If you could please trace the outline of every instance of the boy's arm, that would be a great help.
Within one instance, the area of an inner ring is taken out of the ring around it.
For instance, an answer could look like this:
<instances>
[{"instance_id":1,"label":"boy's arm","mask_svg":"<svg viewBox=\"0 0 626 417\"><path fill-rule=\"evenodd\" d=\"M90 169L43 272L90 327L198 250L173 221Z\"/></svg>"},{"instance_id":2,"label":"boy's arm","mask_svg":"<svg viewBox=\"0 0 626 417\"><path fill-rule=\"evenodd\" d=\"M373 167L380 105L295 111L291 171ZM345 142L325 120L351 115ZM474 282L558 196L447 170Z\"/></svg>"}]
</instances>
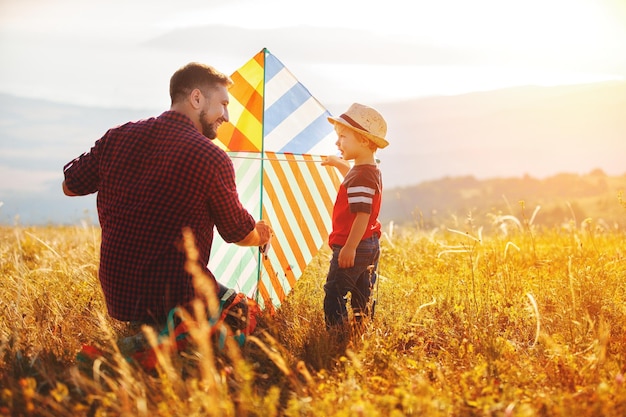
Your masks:
<instances>
[{"instance_id":1,"label":"boy's arm","mask_svg":"<svg viewBox=\"0 0 626 417\"><path fill-rule=\"evenodd\" d=\"M364 234L368 225L370 214L363 212L357 212L346 243L340 251L338 258L339 268L348 268L354 266L354 264L356 253L356 249Z\"/></svg>"},{"instance_id":2,"label":"boy's arm","mask_svg":"<svg viewBox=\"0 0 626 417\"><path fill-rule=\"evenodd\" d=\"M351 167L350 163L342 158L334 155L331 155L326 157L326 159L320 164L323 166L333 166L337 168L344 177L346 176L349 171Z\"/></svg>"}]
</instances>

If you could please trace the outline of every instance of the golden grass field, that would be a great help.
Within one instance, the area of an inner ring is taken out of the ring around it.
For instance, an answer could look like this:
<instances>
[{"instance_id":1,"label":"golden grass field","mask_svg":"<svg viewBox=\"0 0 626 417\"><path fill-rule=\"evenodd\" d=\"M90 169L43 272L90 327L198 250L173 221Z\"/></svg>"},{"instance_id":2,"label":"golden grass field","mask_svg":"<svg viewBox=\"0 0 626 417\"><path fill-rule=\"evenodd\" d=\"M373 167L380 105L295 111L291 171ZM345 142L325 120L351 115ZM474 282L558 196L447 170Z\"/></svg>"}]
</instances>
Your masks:
<instances>
[{"instance_id":1,"label":"golden grass field","mask_svg":"<svg viewBox=\"0 0 626 417\"><path fill-rule=\"evenodd\" d=\"M603 230L590 219L566 229L534 229L530 221L504 222L510 227L484 236L475 220L442 227L435 230L404 230L384 237L375 315L361 335L355 335L345 350L329 341L323 323L322 299L329 252L322 250L274 316L265 315L242 349L230 342L224 350L214 350L200 327L193 335L194 349L162 358L155 374L125 360L117 348L116 340L129 332L128 326L108 318L97 280L100 229L92 226L4 227L0 228L0 415L99 416L626 416L626 250L624 230ZM100 347L106 354L87 366L75 358L83 343Z\"/></svg>"}]
</instances>

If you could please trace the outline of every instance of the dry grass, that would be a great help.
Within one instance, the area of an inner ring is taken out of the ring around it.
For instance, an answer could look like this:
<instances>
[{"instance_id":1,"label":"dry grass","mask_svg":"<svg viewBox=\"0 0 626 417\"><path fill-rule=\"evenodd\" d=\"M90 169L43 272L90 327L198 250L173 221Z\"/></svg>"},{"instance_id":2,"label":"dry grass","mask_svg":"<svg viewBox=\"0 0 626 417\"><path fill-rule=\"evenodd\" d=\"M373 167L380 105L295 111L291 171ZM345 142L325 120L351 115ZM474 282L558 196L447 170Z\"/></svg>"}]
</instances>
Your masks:
<instances>
[{"instance_id":1,"label":"dry grass","mask_svg":"<svg viewBox=\"0 0 626 417\"><path fill-rule=\"evenodd\" d=\"M375 317L360 336L355 336L346 350L330 341L323 326L322 287L330 255L325 251L317 257L274 317L264 316L243 349L232 343L220 352L210 343L202 320L193 333L194 348L181 354L160 356L156 373L146 372L125 359L115 342L130 331L124 324L108 319L97 280L99 229L92 227L4 227L0 231L0 415L101 416L426 416L626 416L626 258L623 232L596 229L590 220L567 230L535 230L528 220L497 235L483 237L474 222L428 231L411 230L384 240ZM78 363L75 356L83 344L98 346L105 354L93 363Z\"/></svg>"}]
</instances>

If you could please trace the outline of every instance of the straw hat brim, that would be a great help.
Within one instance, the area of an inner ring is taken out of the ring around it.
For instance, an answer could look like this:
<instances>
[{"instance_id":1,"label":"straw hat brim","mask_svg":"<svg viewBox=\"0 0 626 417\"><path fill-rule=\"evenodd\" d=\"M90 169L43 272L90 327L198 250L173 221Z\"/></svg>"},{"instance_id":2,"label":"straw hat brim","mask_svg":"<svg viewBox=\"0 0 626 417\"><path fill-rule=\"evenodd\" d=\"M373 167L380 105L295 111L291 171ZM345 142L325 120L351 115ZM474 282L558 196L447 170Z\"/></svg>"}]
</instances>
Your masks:
<instances>
[{"instance_id":1,"label":"straw hat brim","mask_svg":"<svg viewBox=\"0 0 626 417\"><path fill-rule=\"evenodd\" d=\"M384 148L390 144L384 138L374 135L369 132L351 125L345 120L340 117L327 117L328 121L331 123L339 123L344 126L349 128L361 134L376 144L378 148Z\"/></svg>"}]
</instances>

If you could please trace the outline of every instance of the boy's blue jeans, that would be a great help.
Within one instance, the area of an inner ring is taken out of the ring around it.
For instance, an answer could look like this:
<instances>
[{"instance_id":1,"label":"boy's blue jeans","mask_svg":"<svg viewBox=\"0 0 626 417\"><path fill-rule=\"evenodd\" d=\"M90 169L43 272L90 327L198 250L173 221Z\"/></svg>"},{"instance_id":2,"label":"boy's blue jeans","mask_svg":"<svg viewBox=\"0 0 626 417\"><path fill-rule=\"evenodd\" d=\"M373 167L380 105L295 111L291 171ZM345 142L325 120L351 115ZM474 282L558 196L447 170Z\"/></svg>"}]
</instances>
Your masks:
<instances>
[{"instance_id":1,"label":"boy's blue jeans","mask_svg":"<svg viewBox=\"0 0 626 417\"><path fill-rule=\"evenodd\" d=\"M325 292L324 305L325 319L327 330L333 326L346 324L348 316L345 296L351 291L351 306L355 317L361 317L369 313L367 309L372 287L376 280L376 273L380 252L379 237L375 235L367 239L361 241L357 247L354 266L349 268L339 268L338 261L338 256L342 247L338 245L332 245L333 253L328 274L324 288ZM370 266L375 267L370 274Z\"/></svg>"}]
</instances>

